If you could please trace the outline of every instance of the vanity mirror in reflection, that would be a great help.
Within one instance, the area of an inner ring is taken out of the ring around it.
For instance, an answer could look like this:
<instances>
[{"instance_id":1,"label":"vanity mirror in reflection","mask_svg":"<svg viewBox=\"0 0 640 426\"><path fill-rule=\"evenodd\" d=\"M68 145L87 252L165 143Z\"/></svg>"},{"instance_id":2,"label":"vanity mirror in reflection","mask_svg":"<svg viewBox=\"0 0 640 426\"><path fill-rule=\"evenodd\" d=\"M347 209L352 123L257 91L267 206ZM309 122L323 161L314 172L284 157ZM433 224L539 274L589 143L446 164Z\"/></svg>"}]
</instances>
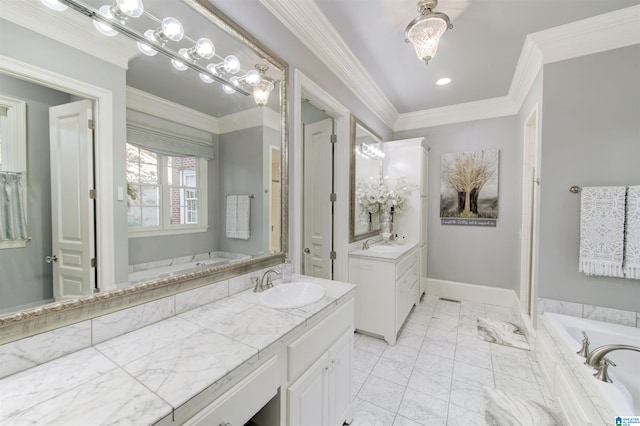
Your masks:
<instances>
[{"instance_id":1,"label":"vanity mirror in reflection","mask_svg":"<svg viewBox=\"0 0 640 426\"><path fill-rule=\"evenodd\" d=\"M351 157L350 176L351 183L350 196L350 242L356 241L373 236L379 233L380 228L379 211L379 206L375 189L382 179L382 160L384 156L381 138L357 119L351 115L351 146L350 153Z\"/></svg>"},{"instance_id":2,"label":"vanity mirror in reflection","mask_svg":"<svg viewBox=\"0 0 640 426\"><path fill-rule=\"evenodd\" d=\"M22 174L26 237L21 247L6 248L0 240L0 315L55 301L63 301L136 284L204 270L211 271L249 259L260 261L286 252L286 141L285 115L286 65L207 2L144 0L144 11L117 21L130 32L125 35L107 21L91 19L74 9L99 10L105 2L95 0L60 2L72 7L60 12L49 9L38 1L6 0L0 10L0 39L14 41L0 45L0 96L17 100L25 104L24 168L10 171ZM20 150L7 150L2 137L2 165L20 160ZM180 39L170 34L166 17L179 21L183 33ZM153 34L146 44L131 35ZM169 57L167 50L180 57Z\"/></svg>"}]
</instances>

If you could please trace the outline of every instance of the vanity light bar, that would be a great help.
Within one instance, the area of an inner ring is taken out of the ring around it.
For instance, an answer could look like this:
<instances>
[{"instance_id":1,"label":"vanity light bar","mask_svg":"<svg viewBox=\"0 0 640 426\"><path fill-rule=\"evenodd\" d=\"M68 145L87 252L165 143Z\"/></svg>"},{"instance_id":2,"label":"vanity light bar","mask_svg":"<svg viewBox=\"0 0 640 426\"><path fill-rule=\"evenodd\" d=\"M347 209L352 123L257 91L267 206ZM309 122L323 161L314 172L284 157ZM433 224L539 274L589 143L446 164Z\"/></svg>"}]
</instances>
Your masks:
<instances>
[{"instance_id":1,"label":"vanity light bar","mask_svg":"<svg viewBox=\"0 0 640 426\"><path fill-rule=\"evenodd\" d=\"M185 57L172 50L168 49L161 44L144 36L132 30L115 19L109 19L97 10L91 7L82 4L74 0L59 0L59 2L67 5L77 11L96 21L112 27L119 32L124 34L138 42L148 45L169 58L177 61L197 72L208 76L213 80L225 86L232 86L236 92L246 96L252 95L251 93L225 79L213 73L208 69L194 62L185 60Z\"/></svg>"}]
</instances>

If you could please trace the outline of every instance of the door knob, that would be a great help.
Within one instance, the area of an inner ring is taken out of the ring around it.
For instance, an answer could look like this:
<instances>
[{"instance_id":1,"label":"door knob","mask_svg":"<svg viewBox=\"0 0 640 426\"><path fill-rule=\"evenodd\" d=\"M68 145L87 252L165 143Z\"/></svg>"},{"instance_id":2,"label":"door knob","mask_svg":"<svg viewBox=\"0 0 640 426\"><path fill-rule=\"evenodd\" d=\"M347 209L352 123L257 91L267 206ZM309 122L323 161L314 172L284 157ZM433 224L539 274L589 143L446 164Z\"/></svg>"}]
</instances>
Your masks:
<instances>
[{"instance_id":1,"label":"door knob","mask_svg":"<svg viewBox=\"0 0 640 426\"><path fill-rule=\"evenodd\" d=\"M310 253L310 249L308 248L306 248L303 250L305 254L309 254Z\"/></svg>"},{"instance_id":2,"label":"door knob","mask_svg":"<svg viewBox=\"0 0 640 426\"><path fill-rule=\"evenodd\" d=\"M56 255L52 255L54 256L46 256L45 259L46 263L47 263L51 264L53 262L57 262L58 260L58 256Z\"/></svg>"}]
</instances>

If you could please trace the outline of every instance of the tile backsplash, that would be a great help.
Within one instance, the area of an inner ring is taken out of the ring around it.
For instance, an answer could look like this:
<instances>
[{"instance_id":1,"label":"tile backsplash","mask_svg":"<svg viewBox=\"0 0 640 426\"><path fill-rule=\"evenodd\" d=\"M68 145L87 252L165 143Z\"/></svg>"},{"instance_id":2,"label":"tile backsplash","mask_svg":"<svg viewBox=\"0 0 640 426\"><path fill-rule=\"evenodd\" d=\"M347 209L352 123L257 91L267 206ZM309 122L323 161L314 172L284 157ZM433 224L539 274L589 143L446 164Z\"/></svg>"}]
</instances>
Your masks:
<instances>
[{"instance_id":1,"label":"tile backsplash","mask_svg":"<svg viewBox=\"0 0 640 426\"><path fill-rule=\"evenodd\" d=\"M640 312L627 311L590 305L544 298L538 298L537 310L539 315L545 312L550 312L599 321L640 328Z\"/></svg>"}]
</instances>

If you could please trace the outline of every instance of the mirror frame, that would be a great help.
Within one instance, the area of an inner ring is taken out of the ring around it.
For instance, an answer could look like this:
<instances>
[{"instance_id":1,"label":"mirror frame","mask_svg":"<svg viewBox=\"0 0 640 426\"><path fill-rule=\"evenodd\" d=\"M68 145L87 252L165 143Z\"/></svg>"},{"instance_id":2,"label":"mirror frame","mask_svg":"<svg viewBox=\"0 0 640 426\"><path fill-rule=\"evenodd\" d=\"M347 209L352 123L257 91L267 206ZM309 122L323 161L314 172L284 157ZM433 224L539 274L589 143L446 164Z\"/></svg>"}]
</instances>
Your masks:
<instances>
[{"instance_id":1,"label":"mirror frame","mask_svg":"<svg viewBox=\"0 0 640 426\"><path fill-rule=\"evenodd\" d=\"M357 128L360 127L367 132L382 145L382 138L354 116L351 114L350 149L350 197L349 220L349 242L352 243L367 238L374 237L380 233L380 229L373 230L365 233L355 234L355 221L356 199L356 155L355 151L356 145L356 136ZM380 162L380 174L382 175L383 165L382 167L382 159Z\"/></svg>"},{"instance_id":2,"label":"mirror frame","mask_svg":"<svg viewBox=\"0 0 640 426\"><path fill-rule=\"evenodd\" d=\"M47 304L37 307L0 316L0 345L4 344L131 307L156 300L279 264L284 261L288 251L289 211L289 181L288 164L289 150L288 107L287 101L288 96L289 64L267 47L218 8L206 0L182 0L197 12L256 52L260 56L272 67L282 72L282 79L278 84L277 92L280 97L281 133L281 249L279 253L265 255L226 265L214 267L173 277L155 280L119 289L107 291L64 301Z\"/></svg>"}]
</instances>

